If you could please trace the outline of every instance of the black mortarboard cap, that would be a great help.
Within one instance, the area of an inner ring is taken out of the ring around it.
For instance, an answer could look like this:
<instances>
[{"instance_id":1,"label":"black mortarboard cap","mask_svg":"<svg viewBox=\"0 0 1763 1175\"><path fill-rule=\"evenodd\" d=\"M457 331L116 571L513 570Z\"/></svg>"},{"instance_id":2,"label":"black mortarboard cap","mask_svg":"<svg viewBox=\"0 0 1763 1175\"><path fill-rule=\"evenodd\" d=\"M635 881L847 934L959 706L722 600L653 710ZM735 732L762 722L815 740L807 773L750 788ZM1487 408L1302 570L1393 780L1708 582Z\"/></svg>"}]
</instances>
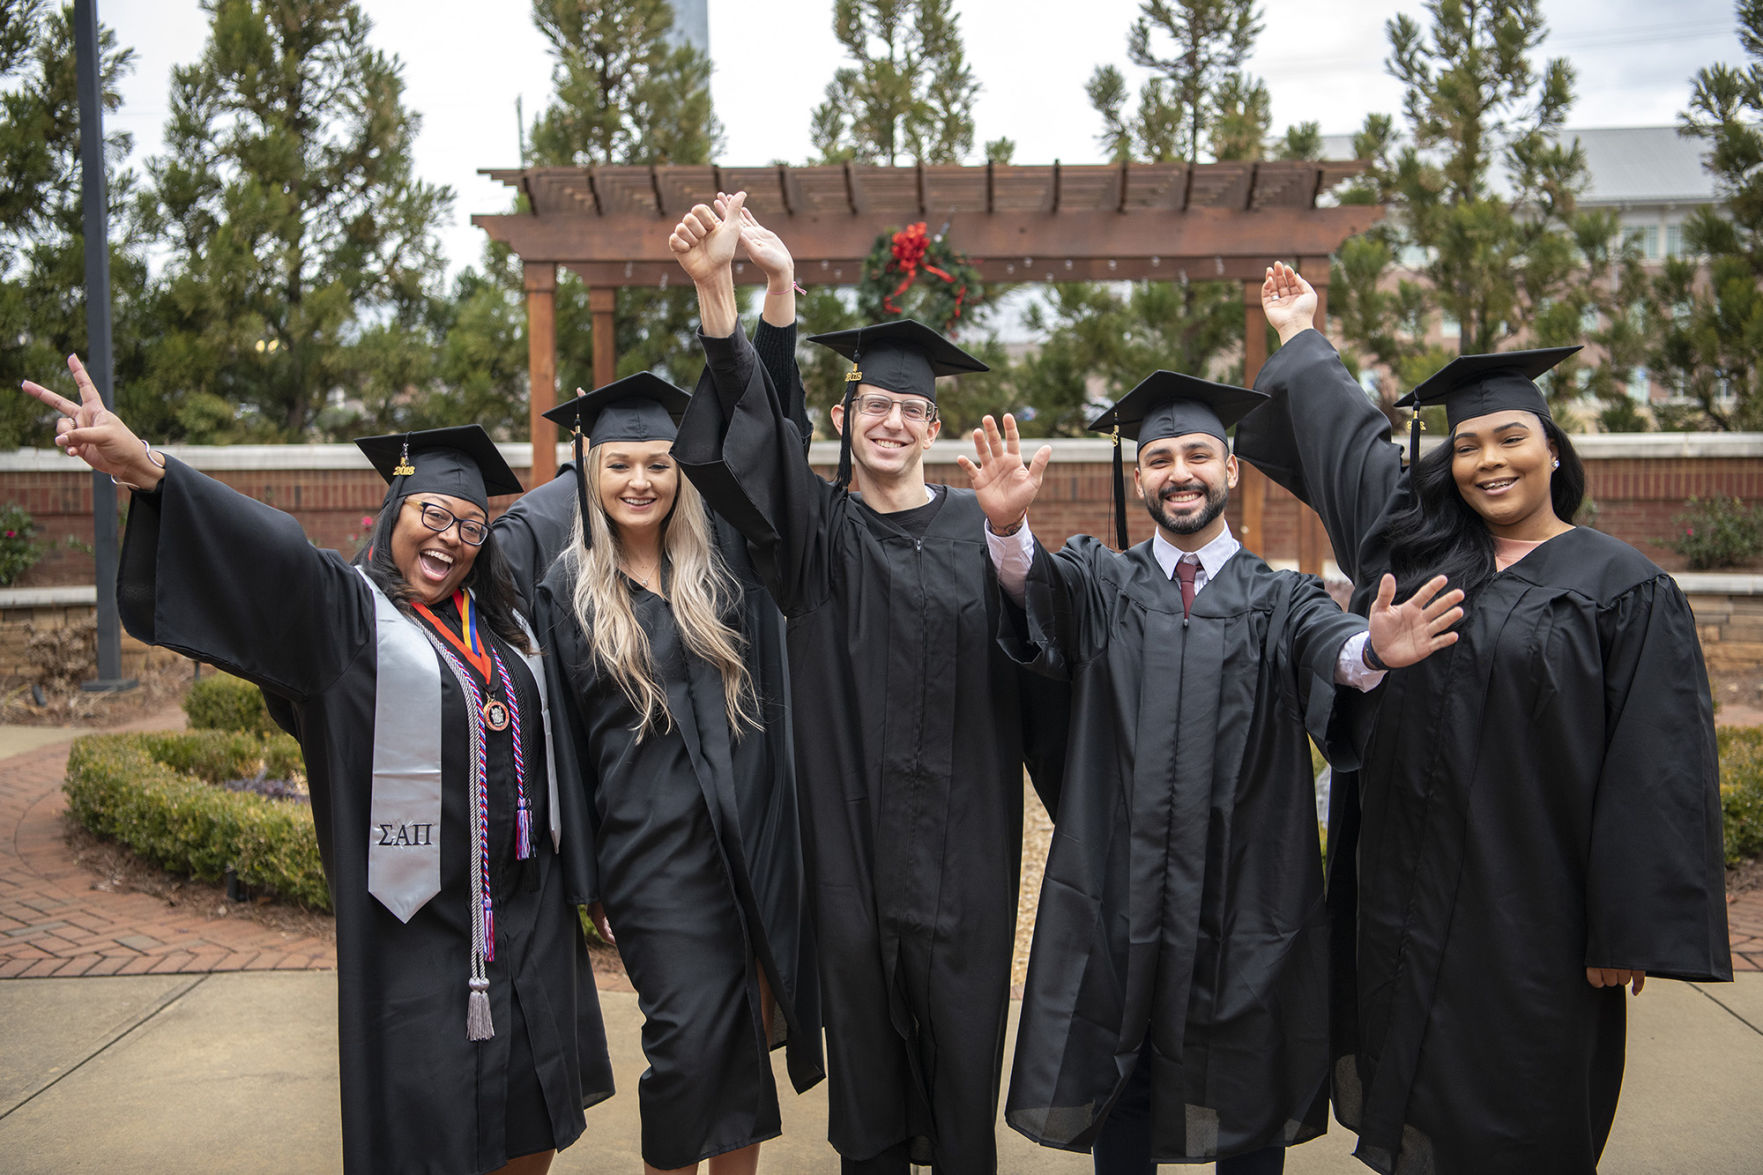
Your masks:
<instances>
[{"instance_id":1,"label":"black mortarboard cap","mask_svg":"<svg viewBox=\"0 0 1763 1175\"><path fill-rule=\"evenodd\" d=\"M522 493L523 487L483 427L475 424L359 438L354 441L389 485L387 500L400 499L414 493L428 492L444 494L475 503L487 510L489 497Z\"/></svg>"},{"instance_id":2,"label":"black mortarboard cap","mask_svg":"<svg viewBox=\"0 0 1763 1175\"><path fill-rule=\"evenodd\" d=\"M671 441L677 437L677 422L689 404L690 394L646 370L583 394L543 413L546 418L563 427L571 429L576 472L577 497L585 543L588 532L587 470L584 459L584 446L610 442Z\"/></svg>"},{"instance_id":3,"label":"black mortarboard cap","mask_svg":"<svg viewBox=\"0 0 1763 1175\"><path fill-rule=\"evenodd\" d=\"M646 370L578 396L544 413L545 417L566 428L579 429L591 446L611 441L673 440L677 434L677 422L689 403L690 394Z\"/></svg>"},{"instance_id":4,"label":"black mortarboard cap","mask_svg":"<svg viewBox=\"0 0 1763 1175\"><path fill-rule=\"evenodd\" d=\"M1198 433L1211 436L1228 445L1227 429L1270 397L1265 393L1161 369L1151 374L1088 425L1091 430L1114 434L1114 499L1117 545L1124 550L1127 544L1123 465L1120 438L1135 439L1141 446L1166 438Z\"/></svg>"},{"instance_id":5,"label":"black mortarboard cap","mask_svg":"<svg viewBox=\"0 0 1763 1175\"><path fill-rule=\"evenodd\" d=\"M1534 380L1583 348L1572 346L1458 356L1396 402L1396 406L1412 410L1415 414L1411 427L1410 466L1418 459L1419 408L1441 404L1446 408L1448 427L1453 431L1462 421L1501 411L1524 410L1549 419L1548 402Z\"/></svg>"},{"instance_id":6,"label":"black mortarboard cap","mask_svg":"<svg viewBox=\"0 0 1763 1175\"><path fill-rule=\"evenodd\" d=\"M990 370L988 366L930 327L912 319L901 319L847 330L811 335L807 341L823 345L852 361L843 398L847 411L856 386L866 384L902 395L918 395L936 403L935 378ZM850 477L850 437L848 425L841 435L841 450L837 484L848 484Z\"/></svg>"}]
</instances>

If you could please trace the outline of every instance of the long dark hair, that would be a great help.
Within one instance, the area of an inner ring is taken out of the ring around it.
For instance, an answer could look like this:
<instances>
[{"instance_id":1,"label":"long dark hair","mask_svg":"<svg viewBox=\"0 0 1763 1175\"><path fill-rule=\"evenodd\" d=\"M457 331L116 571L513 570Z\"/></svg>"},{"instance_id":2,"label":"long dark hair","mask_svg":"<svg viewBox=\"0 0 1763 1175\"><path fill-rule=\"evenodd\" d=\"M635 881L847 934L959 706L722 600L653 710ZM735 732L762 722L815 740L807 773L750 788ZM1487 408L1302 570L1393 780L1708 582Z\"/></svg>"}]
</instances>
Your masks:
<instances>
[{"instance_id":1,"label":"long dark hair","mask_svg":"<svg viewBox=\"0 0 1763 1175\"><path fill-rule=\"evenodd\" d=\"M1448 439L1425 456L1409 471L1414 493L1407 507L1390 515L1379 537L1389 545L1391 570L1397 579L1397 598L1404 598L1436 574L1445 574L1451 585L1469 591L1491 577L1495 569L1493 538L1483 518L1464 500L1453 477L1453 447ZM1584 466L1567 437L1550 418L1538 416L1546 439L1553 445L1561 465L1552 472L1550 487L1552 507L1557 517L1570 524L1582 504L1586 485Z\"/></svg>"},{"instance_id":2,"label":"long dark hair","mask_svg":"<svg viewBox=\"0 0 1763 1175\"><path fill-rule=\"evenodd\" d=\"M535 652L514 617L518 596L505 561L496 545L493 528L477 551L472 567L459 586L472 590L481 620L492 632L524 653ZM395 605L407 614L418 595L395 564L391 552L392 534L406 497L383 504L373 529L371 542L358 553L354 561Z\"/></svg>"}]
</instances>

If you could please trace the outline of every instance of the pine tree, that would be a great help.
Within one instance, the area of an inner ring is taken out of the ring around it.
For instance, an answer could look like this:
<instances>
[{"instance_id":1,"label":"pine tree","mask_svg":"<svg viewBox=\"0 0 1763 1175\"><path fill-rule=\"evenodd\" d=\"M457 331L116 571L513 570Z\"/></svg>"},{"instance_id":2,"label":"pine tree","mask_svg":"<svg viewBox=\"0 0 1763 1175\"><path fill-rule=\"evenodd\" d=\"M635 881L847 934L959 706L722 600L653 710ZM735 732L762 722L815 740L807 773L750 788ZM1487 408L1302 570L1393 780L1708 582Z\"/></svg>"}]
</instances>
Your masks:
<instances>
[{"instance_id":1,"label":"pine tree","mask_svg":"<svg viewBox=\"0 0 1763 1175\"><path fill-rule=\"evenodd\" d=\"M1048 334L1043 346L1014 365L1009 376L1025 409L1023 428L1028 435L1081 435L1100 402L1117 399L1153 369L1168 368L1219 378L1240 378L1240 360L1234 357L1243 330L1239 283L1181 281L1058 284L1029 314L1030 326ZM1150 72L1132 105L1125 75L1114 64L1097 67L1086 90L1104 125L1098 140L1114 162L1181 162L1259 160L1267 154L1271 103L1265 85L1242 69L1262 24L1253 0L1146 0L1128 35L1128 58ZM1299 151L1317 146L1314 125L1287 132Z\"/></svg>"},{"instance_id":2,"label":"pine tree","mask_svg":"<svg viewBox=\"0 0 1763 1175\"><path fill-rule=\"evenodd\" d=\"M812 118L812 140L822 163L858 162L888 165L962 162L972 148L974 133L972 107L980 86L968 66L952 0L834 0L834 34L855 64L837 70Z\"/></svg>"},{"instance_id":3,"label":"pine tree","mask_svg":"<svg viewBox=\"0 0 1763 1175\"><path fill-rule=\"evenodd\" d=\"M368 46L369 22L354 0L202 0L212 26L200 60L174 70L165 153L151 163L159 238L171 257L163 303L164 335L155 364L156 383L168 394L181 393L177 418L191 439L304 438L396 425L408 402L420 403L433 392L432 338L426 329L444 264L432 228L450 210L451 190L421 182L412 174L411 149L419 118L402 106L401 62ZM324 412L331 396L360 398L361 409Z\"/></svg>"},{"instance_id":4,"label":"pine tree","mask_svg":"<svg viewBox=\"0 0 1763 1175\"><path fill-rule=\"evenodd\" d=\"M1714 64L1696 73L1687 111L1680 118L1680 134L1701 139L1709 146L1704 166L1715 177L1721 204L1694 210L1684 224L1685 255L1668 258L1655 280L1649 318L1655 342L1651 355L1658 375L1694 406L1690 411L1666 412L1671 426L1745 430L1763 429L1763 290L1759 283L1763 276L1763 0L1741 0L1737 6L1740 41L1749 60L1741 66Z\"/></svg>"},{"instance_id":5,"label":"pine tree","mask_svg":"<svg viewBox=\"0 0 1763 1175\"><path fill-rule=\"evenodd\" d=\"M1583 152L1561 129L1572 101L1573 70L1564 58L1532 62L1548 32L1539 0L1427 0L1427 28L1404 13L1385 24L1391 50L1387 68L1403 85L1404 134L1389 115L1371 115L1355 140L1355 153L1374 164L1342 199L1391 205L1391 213L1374 231L1342 244L1331 280L1331 313L1348 341L1391 369L1400 385L1409 386L1449 357L1424 341L1430 311L1442 311L1460 325L1460 353L1486 353L1509 345L1522 330L1527 345L1546 346L1585 341L1584 321L1603 315L1620 317L1623 293L1606 275L1623 271L1624 253L1614 215L1581 212L1576 202L1588 179ZM1581 363L1570 360L1543 382L1563 413L1580 396ZM1413 259L1412 276L1390 281L1390 270L1401 258ZM1597 378L1598 387L1614 390L1626 375L1615 370Z\"/></svg>"},{"instance_id":6,"label":"pine tree","mask_svg":"<svg viewBox=\"0 0 1763 1175\"><path fill-rule=\"evenodd\" d=\"M0 204L0 370L45 381L60 379L66 355L87 350L80 125L72 5L53 7L44 0L13 0L0 5ZM133 392L143 374L150 330L145 320L147 273L133 199L136 177L119 166L130 150L130 136L113 130L106 137L115 380L124 412L140 407ZM0 399L0 448L47 447L53 435L52 415L30 398L14 394ZM120 107L117 82L132 68L132 50L118 48L112 29L100 27L100 68L106 114ZM139 427L150 430L154 417L145 412Z\"/></svg>"}]
</instances>

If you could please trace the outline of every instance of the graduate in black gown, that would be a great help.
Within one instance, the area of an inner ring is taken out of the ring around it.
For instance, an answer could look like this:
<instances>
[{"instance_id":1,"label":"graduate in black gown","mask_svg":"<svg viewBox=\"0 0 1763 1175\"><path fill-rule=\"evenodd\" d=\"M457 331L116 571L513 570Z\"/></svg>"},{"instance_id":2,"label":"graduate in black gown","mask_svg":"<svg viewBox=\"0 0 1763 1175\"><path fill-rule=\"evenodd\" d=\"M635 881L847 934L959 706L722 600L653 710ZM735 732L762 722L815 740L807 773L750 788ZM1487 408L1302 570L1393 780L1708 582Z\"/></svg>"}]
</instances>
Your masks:
<instances>
[{"instance_id":1,"label":"graduate in black gown","mask_svg":"<svg viewBox=\"0 0 1763 1175\"><path fill-rule=\"evenodd\" d=\"M1332 800L1329 898L1337 924L1334 1092L1337 1116L1360 1134L1357 1155L1379 1171L1475 1175L1593 1172L1611 1127L1622 1079L1627 983L1639 994L1643 979L1730 980L1712 704L1691 611L1672 578L1628 545L1572 520L1584 489L1584 470L1534 382L1564 351L1460 357L1416 390L1413 401L1445 404L1451 431L1440 448L1403 468L1386 424L1313 324L1315 292L1283 264L1269 270L1262 301L1283 342L1256 382L1274 398L1239 426L1238 452L1319 511L1361 609L1372 583L1392 569L1406 592L1422 566L1448 572L1468 593L1459 644L1416 667L1392 672L1379 692L1359 775L1337 774Z\"/></svg>"},{"instance_id":2,"label":"graduate in black gown","mask_svg":"<svg viewBox=\"0 0 1763 1175\"><path fill-rule=\"evenodd\" d=\"M832 411L845 436L860 493L814 474L771 384L739 331L731 268L742 196L736 193L723 215L699 205L669 240L698 289L707 366L673 452L712 508L746 535L758 572L789 621L790 670L804 839L821 964L828 1048L829 1134L847 1170L904 1172L909 1158L953 1174L995 1170L995 1126L1020 862L1023 749L1016 670L992 638L1001 610L980 532L983 518L971 491L925 485L922 458L937 434L934 377L983 366L917 323L896 323L828 341L860 355L847 403Z\"/></svg>"},{"instance_id":3,"label":"graduate in black gown","mask_svg":"<svg viewBox=\"0 0 1763 1175\"><path fill-rule=\"evenodd\" d=\"M1003 589L1025 612L999 630L1004 648L1035 671L1073 683L1069 747L1036 925L1005 1120L1041 1145L1093 1152L1096 1175L1154 1175L1157 1164L1216 1160L1220 1175L1278 1175L1286 1148L1325 1132L1327 1094L1327 934L1309 738L1347 758L1336 697L1379 684L1383 665L1408 665L1451 643L1459 596L1437 578L1419 601L1394 609L1386 595L1367 621L1343 612L1316 577L1272 569L1238 544L1222 515L1238 477L1225 430L1264 396L1176 373L1154 372L1090 426L1137 442L1134 489L1158 526L1152 539L1127 550L1121 513L1118 552L1082 535L1055 553L1036 544L1027 522L1051 449L1024 463L1013 418L974 431L978 465L962 459L988 518L986 535Z\"/></svg>"},{"instance_id":4,"label":"graduate in black gown","mask_svg":"<svg viewBox=\"0 0 1763 1175\"><path fill-rule=\"evenodd\" d=\"M546 415L577 431L577 467L587 471L571 544L538 590L541 629L561 713L559 759L572 795L568 835L592 848L592 912L608 939L614 936L644 1015L643 1045L649 1065L639 1084L645 1171L695 1170L705 1158L713 1175L744 1175L756 1169L760 1143L782 1131L769 1051L782 1043L798 1092L822 1077L817 981L806 914L794 792L782 617L753 576L742 536L712 517L668 453L689 395L647 372L585 394ZM799 396L793 415L807 426Z\"/></svg>"},{"instance_id":5,"label":"graduate in black gown","mask_svg":"<svg viewBox=\"0 0 1763 1175\"><path fill-rule=\"evenodd\" d=\"M368 551L356 566L311 545L294 519L148 449L101 401L76 359L72 361L80 404L27 382L26 391L63 412L56 443L134 490L120 562L118 596L123 623L135 637L209 662L260 685L302 744L319 842L336 916L344 1168L353 1173L540 1172L583 1131L583 1108L612 1092L609 1058L579 922L569 904L546 730L549 720L537 652L487 528L488 499L521 488L481 428L474 426L367 439L360 444L391 484Z\"/></svg>"}]
</instances>

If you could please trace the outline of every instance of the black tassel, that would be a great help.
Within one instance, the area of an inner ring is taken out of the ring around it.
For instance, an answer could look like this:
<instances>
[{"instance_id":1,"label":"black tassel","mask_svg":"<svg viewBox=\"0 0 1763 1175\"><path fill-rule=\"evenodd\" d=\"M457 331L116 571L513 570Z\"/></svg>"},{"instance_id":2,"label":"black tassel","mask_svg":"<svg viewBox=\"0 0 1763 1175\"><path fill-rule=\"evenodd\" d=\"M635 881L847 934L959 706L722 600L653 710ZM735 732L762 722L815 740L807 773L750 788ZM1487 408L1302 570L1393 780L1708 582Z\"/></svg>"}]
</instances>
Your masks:
<instances>
[{"instance_id":1,"label":"black tassel","mask_svg":"<svg viewBox=\"0 0 1763 1175\"><path fill-rule=\"evenodd\" d=\"M848 488L852 477L851 433L856 424L852 412L852 393L855 385L847 381L845 396L843 402L843 426L840 431L840 452L835 484L841 488Z\"/></svg>"},{"instance_id":2,"label":"black tassel","mask_svg":"<svg viewBox=\"0 0 1763 1175\"><path fill-rule=\"evenodd\" d=\"M1125 551L1128 546L1128 540L1124 494L1124 479L1121 440L1118 426L1113 430L1113 499L1115 526L1118 550Z\"/></svg>"},{"instance_id":3,"label":"black tassel","mask_svg":"<svg viewBox=\"0 0 1763 1175\"><path fill-rule=\"evenodd\" d=\"M590 517L586 484L587 471L585 467L583 437L578 420L573 435L573 449L576 468L578 507L581 517L584 547L588 547L591 530L589 521Z\"/></svg>"},{"instance_id":4,"label":"black tassel","mask_svg":"<svg viewBox=\"0 0 1763 1175\"><path fill-rule=\"evenodd\" d=\"M1408 468L1412 470L1416 467L1419 459L1419 453L1420 433L1425 430L1418 406L1411 414Z\"/></svg>"}]
</instances>

